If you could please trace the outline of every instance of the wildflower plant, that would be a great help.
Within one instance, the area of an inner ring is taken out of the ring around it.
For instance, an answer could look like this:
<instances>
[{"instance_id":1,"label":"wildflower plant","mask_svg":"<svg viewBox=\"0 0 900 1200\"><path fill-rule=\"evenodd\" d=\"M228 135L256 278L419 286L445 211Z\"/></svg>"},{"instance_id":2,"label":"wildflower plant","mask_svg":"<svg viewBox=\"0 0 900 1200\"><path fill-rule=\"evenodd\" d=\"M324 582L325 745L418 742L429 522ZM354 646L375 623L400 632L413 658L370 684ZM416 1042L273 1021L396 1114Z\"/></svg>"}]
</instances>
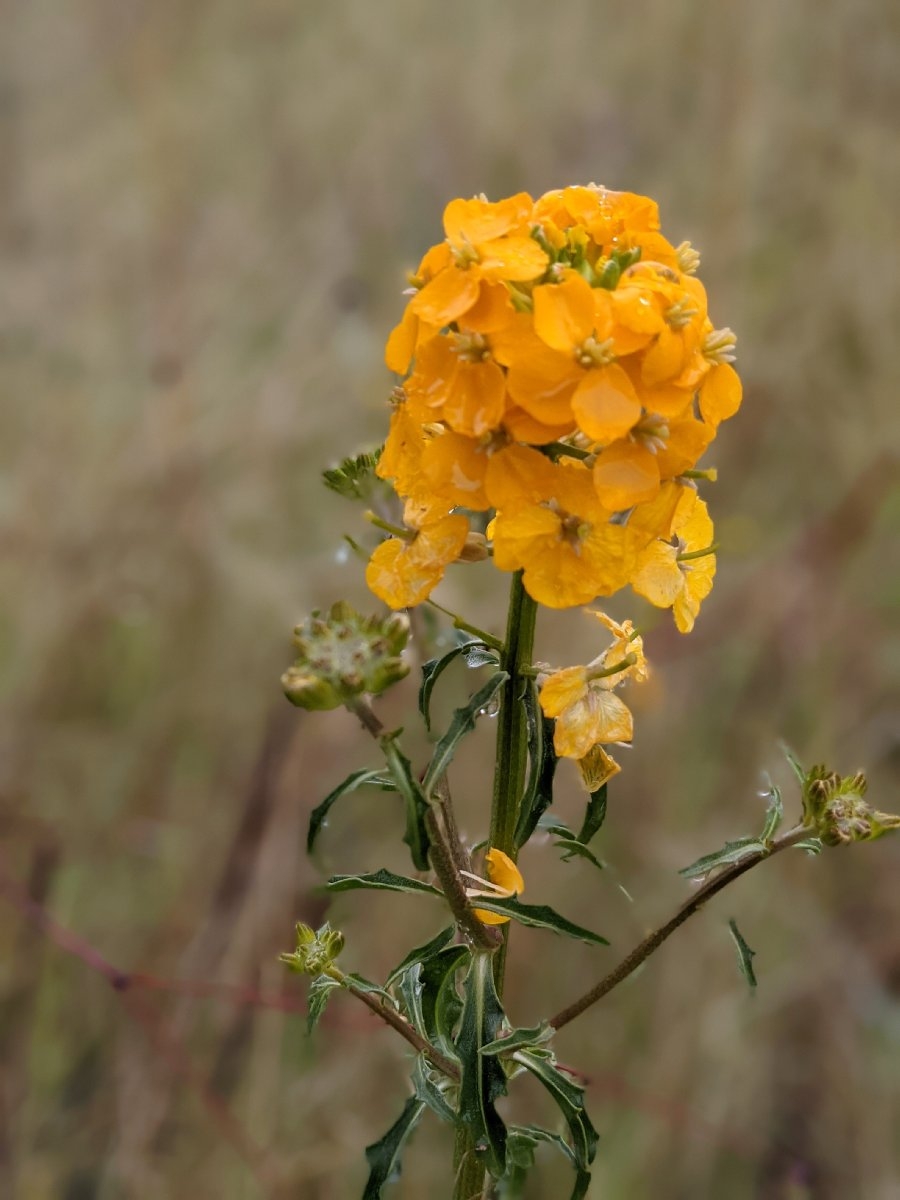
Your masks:
<instances>
[{"instance_id":1,"label":"wildflower plant","mask_svg":"<svg viewBox=\"0 0 900 1200\"><path fill-rule=\"evenodd\" d=\"M387 341L386 364L397 375L385 445L325 473L329 488L370 505L367 518L382 537L369 556L365 579L389 612L364 618L342 601L296 630L297 660L281 680L289 700L306 709L349 708L377 743L383 762L346 778L312 812L307 843L312 851L333 804L363 786L397 793L402 802L410 875L384 870L336 875L326 885L330 892L381 889L426 897L446 910L448 925L426 944L406 951L382 985L337 966L345 941L337 930L297 925L297 949L281 956L287 967L310 976L310 1027L335 991L349 991L401 1034L414 1050L410 1098L382 1139L366 1149L370 1172L364 1198L374 1200L394 1176L405 1141L427 1112L456 1130L451 1192L456 1200L520 1194L539 1144L554 1146L572 1163L574 1200L585 1195L598 1140L578 1084L556 1061L552 1037L630 975L692 914L736 877L788 847L810 851L877 837L900 826L900 819L868 808L863 774L843 779L819 765L806 772L792 757L801 792L799 820L784 832L781 795L773 787L763 829L700 859L683 873L701 882L682 906L584 994L534 1028L518 1028L507 1014L504 967L511 926L519 922L603 948L607 939L530 896L515 860L535 832L548 833L564 859L580 857L602 866L591 844L606 816L608 783L621 770L609 747L631 743L634 717L620 692L648 678L643 639L630 620L616 621L595 606L589 661L558 669L532 660L539 609L590 606L627 588L672 613L677 630L689 634L714 583L716 547L712 520L699 490L716 472L698 465L722 424L742 403L732 331L712 324L693 246L666 240L652 199L590 185L498 201L453 199L444 212L445 240L428 250L411 279L405 313ZM433 740L429 762L414 764L403 749L403 731L385 729L371 702L409 671L410 610L420 604L448 614L457 634L452 648L422 665L418 710ZM498 715L492 803L472 841L460 835L451 794L451 764L486 711ZM458 565L510 574L510 599L504 638L483 631L430 599L447 570ZM497 1103L525 1072L539 1080L560 1111L558 1128L506 1124ZM441 733L431 729L431 700L446 668L460 659L484 678ZM554 776L559 758L575 762L587 797L581 827L574 831L552 815ZM752 952L732 923L740 963L753 983Z\"/></svg>"}]
</instances>

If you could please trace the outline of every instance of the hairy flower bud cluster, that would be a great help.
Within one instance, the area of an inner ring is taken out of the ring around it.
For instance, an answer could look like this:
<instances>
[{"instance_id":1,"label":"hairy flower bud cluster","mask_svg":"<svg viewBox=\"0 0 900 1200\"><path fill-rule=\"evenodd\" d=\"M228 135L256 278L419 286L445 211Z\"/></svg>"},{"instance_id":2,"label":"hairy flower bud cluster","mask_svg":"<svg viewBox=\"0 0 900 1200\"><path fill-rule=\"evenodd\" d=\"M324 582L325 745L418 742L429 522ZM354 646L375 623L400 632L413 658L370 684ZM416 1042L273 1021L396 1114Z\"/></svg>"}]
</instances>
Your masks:
<instances>
[{"instance_id":1,"label":"hairy flower bud cluster","mask_svg":"<svg viewBox=\"0 0 900 1200\"><path fill-rule=\"evenodd\" d=\"M538 603L559 608L585 603L629 585L657 606L671 607L680 630L689 631L715 574L712 524L696 490L696 465L724 420L738 411L742 387L733 366L735 335L709 321L705 289L694 275L700 258L687 243L675 248L661 233L656 204L648 198L592 185L551 191L535 201L524 192L493 204L482 198L451 201L444 213L445 240L428 251L418 268L404 317L387 342L386 362L404 381L395 392L391 429L377 469L405 501L404 529L378 546L366 572L370 588L395 609L425 600L450 563L465 558L471 513L487 513L488 548L501 571L523 570L525 587Z\"/></svg>"},{"instance_id":2,"label":"hairy flower bud cluster","mask_svg":"<svg viewBox=\"0 0 900 1200\"><path fill-rule=\"evenodd\" d=\"M820 764L809 769L803 787L803 814L805 824L814 829L822 842L831 847L859 841L875 840L890 831L900 829L900 817L874 810L863 800L867 789L866 775L861 770L852 776L843 777Z\"/></svg>"},{"instance_id":3,"label":"hairy flower bud cluster","mask_svg":"<svg viewBox=\"0 0 900 1200\"><path fill-rule=\"evenodd\" d=\"M299 658L283 675L281 680L286 696L297 706L313 710L328 710L344 705L363 694L378 695L409 672L409 665L401 656L409 635L409 621L405 614L395 613L384 616L363 617L344 601L333 604L326 618L315 613L302 625L295 629L294 642Z\"/></svg>"},{"instance_id":4,"label":"hairy flower bud cluster","mask_svg":"<svg viewBox=\"0 0 900 1200\"><path fill-rule=\"evenodd\" d=\"M339 931L333 930L327 921L317 932L303 923L296 924L296 949L292 952L279 955L279 961L293 971L314 976L320 975L327 971L344 947L344 935Z\"/></svg>"}]
</instances>

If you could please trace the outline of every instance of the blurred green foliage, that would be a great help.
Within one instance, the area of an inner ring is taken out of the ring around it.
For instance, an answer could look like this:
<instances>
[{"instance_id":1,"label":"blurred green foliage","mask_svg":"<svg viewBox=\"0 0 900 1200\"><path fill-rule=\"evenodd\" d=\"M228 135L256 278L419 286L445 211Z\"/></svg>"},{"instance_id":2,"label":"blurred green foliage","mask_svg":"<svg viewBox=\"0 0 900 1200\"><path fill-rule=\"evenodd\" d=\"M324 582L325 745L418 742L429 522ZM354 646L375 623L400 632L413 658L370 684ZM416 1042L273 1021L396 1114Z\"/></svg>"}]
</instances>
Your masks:
<instances>
[{"instance_id":1,"label":"blurred green foliage","mask_svg":"<svg viewBox=\"0 0 900 1200\"><path fill-rule=\"evenodd\" d=\"M540 931L516 930L508 990L513 1019L528 1025L574 996L685 893L676 869L762 817L761 771L783 776L776 739L846 772L865 765L875 806L896 808L900 708L898 419L900 10L893 0L607 4L592 0L458 0L457 4L178 0L6 0L0 45L0 348L0 655L3 722L0 809L3 860L36 899L122 969L303 994L276 961L298 919L321 923L323 871L398 866L400 814L388 795L361 793L345 801L321 837L322 871L302 854L307 813L370 749L349 717L291 711L279 692L293 625L339 596L375 611L339 535L362 530L352 506L320 488L320 469L384 435L389 381L380 349L401 308L403 273L437 237L448 198L595 181L656 196L668 236L699 246L714 319L737 330L746 407L715 445L720 481L708 496L723 549L718 584L688 640L635 601L657 682L633 693L637 740L612 788L602 850L616 874L529 850L529 893L615 935L613 951L561 944ZM588 1069L588 1104L602 1135L591 1196L891 1198L900 1189L900 904L897 843L880 844L766 865L690 926L640 976L560 1036L560 1052ZM233 1200L270 1195L339 1200L361 1192L363 1153L404 1104L404 1047L339 996L310 1044L302 1017L215 1000L147 995L141 1001L170 1038L167 1056L121 996L3 907L0 911L0 1193L29 1200ZM349 967L378 978L432 918L394 896L334 900ZM499 633L506 585L487 565L453 571L438 598ZM397 1198L450 1193L444 1135L425 1123L411 1144ZM483 836L491 728L453 778L471 838ZM541 620L538 654L561 665L577 661L592 626L577 612ZM727 921L733 915L757 952L755 1000L737 975ZM540 1152L533 1197L552 1195L565 1170ZM384 702L398 724L415 708L413 678ZM559 808L577 821L575 779L565 777ZM440 685L448 714L465 683L449 673Z\"/></svg>"}]
</instances>

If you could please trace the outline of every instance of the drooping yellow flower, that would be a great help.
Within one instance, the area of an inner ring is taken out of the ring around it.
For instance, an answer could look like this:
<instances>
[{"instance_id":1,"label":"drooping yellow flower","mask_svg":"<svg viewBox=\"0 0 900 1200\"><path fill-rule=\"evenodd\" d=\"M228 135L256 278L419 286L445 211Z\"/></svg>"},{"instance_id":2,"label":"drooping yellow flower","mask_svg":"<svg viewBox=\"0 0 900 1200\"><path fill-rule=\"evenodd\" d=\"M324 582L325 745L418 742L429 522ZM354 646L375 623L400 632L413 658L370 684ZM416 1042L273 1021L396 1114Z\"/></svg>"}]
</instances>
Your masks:
<instances>
[{"instance_id":1,"label":"drooping yellow flower","mask_svg":"<svg viewBox=\"0 0 900 1200\"><path fill-rule=\"evenodd\" d=\"M483 897L512 898L522 893L525 889L524 880L517 866L507 854L496 848L490 848L485 855L488 880L483 879L468 872L462 872L478 886L466 888L466 893L469 898ZM484 925L499 925L507 923L511 919L507 916L476 908L473 912Z\"/></svg>"},{"instance_id":2,"label":"drooping yellow flower","mask_svg":"<svg viewBox=\"0 0 900 1200\"><path fill-rule=\"evenodd\" d=\"M713 541L713 523L709 517L706 505L692 489L685 488L679 501L672 524L672 538L654 540L639 553L631 582L634 590L658 607L672 608L677 628L684 634L692 629L702 601L712 588L716 565Z\"/></svg>"},{"instance_id":3,"label":"drooping yellow flower","mask_svg":"<svg viewBox=\"0 0 900 1200\"><path fill-rule=\"evenodd\" d=\"M592 613L613 635L615 641L588 665L564 668L547 676L540 685L539 699L544 715L555 720L554 748L558 756L584 760L594 747L615 742L629 743L633 736L633 720L631 712L613 690L626 679L646 680L648 672L641 638L635 634L630 620L619 624L602 612Z\"/></svg>"}]
</instances>

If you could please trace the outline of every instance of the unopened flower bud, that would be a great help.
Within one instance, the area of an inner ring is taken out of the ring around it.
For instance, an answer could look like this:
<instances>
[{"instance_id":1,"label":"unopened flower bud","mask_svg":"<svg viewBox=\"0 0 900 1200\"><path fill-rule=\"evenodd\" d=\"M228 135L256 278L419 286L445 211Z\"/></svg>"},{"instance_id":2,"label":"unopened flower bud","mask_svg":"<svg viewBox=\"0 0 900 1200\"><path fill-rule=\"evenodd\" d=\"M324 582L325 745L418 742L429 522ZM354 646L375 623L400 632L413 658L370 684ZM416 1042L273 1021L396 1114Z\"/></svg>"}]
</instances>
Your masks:
<instances>
[{"instance_id":1,"label":"unopened flower bud","mask_svg":"<svg viewBox=\"0 0 900 1200\"><path fill-rule=\"evenodd\" d=\"M410 621L401 614L363 617L344 601L332 606L326 619L315 613L295 631L295 643L298 653L297 662L282 675L282 686L291 702L306 709L333 709L364 694L378 695L409 672L409 666L400 656L408 638Z\"/></svg>"},{"instance_id":2,"label":"unopened flower bud","mask_svg":"<svg viewBox=\"0 0 900 1200\"><path fill-rule=\"evenodd\" d=\"M344 935L339 931L331 928L328 922L317 931L302 923L296 925L296 949L292 952L279 955L279 961L293 971L315 976L325 973L342 951L344 944Z\"/></svg>"}]
</instances>

